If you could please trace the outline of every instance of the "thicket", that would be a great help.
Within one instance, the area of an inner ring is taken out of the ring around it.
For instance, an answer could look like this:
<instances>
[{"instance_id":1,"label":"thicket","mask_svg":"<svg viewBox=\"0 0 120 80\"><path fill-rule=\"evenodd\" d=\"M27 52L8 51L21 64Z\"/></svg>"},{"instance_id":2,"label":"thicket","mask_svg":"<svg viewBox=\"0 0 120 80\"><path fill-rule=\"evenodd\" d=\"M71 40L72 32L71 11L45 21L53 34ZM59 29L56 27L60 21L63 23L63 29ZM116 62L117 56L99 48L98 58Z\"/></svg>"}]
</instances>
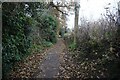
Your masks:
<instances>
[{"instance_id":1,"label":"thicket","mask_svg":"<svg viewBox=\"0 0 120 80\"><path fill-rule=\"evenodd\" d=\"M3 77L5 77L8 72L12 69L15 63L22 60L29 55L33 53L38 53L44 49L45 47L49 47L50 46L57 41L56 34L57 25L56 18L51 15L49 10L48 9L48 4L46 3L37 3L39 2L31 3L12 3L8 2L10 3L2 3L2 48L3 46L2 53L2 69Z\"/></svg>"},{"instance_id":2,"label":"thicket","mask_svg":"<svg viewBox=\"0 0 120 80\"><path fill-rule=\"evenodd\" d=\"M70 37L67 36L65 40L68 45L70 52L71 52L76 64L78 64L82 67L81 63L87 64L88 62L88 65L83 66L89 68L90 65L94 65L90 63L92 63L93 62L95 66L97 63L96 69L97 67L95 74L94 71L91 75L92 70L91 72L92 69L87 71L85 68L86 73L83 74L88 76L85 76L89 78L92 76L95 78L97 78L98 75L100 78L101 73L97 72L101 69L99 68L106 69L107 69L107 75L104 75L105 77L110 78L119 78L120 74L120 68L119 70L120 64L120 37L119 26L117 25L113 22L108 23L103 19L99 21L92 24L92 23L89 24L87 23L83 25L81 25L78 31L77 40L77 44L76 46L73 42L73 36L75 35L71 35ZM80 68L80 69L80 72L85 71ZM88 26L84 26L87 24L88 24ZM87 75L88 74L90 75Z\"/></svg>"}]
</instances>

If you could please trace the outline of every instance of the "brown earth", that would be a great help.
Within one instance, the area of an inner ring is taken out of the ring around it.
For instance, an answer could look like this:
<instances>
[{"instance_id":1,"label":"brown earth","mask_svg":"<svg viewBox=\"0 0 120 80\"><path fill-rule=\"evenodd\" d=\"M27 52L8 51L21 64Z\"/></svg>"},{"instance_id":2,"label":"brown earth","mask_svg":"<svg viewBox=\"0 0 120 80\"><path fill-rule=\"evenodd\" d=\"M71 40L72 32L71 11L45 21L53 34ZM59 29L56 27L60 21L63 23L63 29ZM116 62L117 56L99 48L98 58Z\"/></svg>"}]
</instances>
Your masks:
<instances>
[{"instance_id":1,"label":"brown earth","mask_svg":"<svg viewBox=\"0 0 120 80\"><path fill-rule=\"evenodd\" d=\"M14 69L10 72L9 76L12 78L52 78L56 77L59 73L60 69L60 64L62 63L63 59L62 59L64 55L64 52L63 52L65 49L66 48L63 40L61 39L59 39L57 43L48 49L47 49L42 53L32 54L32 55L27 57L24 61L20 62L17 63Z\"/></svg>"}]
</instances>

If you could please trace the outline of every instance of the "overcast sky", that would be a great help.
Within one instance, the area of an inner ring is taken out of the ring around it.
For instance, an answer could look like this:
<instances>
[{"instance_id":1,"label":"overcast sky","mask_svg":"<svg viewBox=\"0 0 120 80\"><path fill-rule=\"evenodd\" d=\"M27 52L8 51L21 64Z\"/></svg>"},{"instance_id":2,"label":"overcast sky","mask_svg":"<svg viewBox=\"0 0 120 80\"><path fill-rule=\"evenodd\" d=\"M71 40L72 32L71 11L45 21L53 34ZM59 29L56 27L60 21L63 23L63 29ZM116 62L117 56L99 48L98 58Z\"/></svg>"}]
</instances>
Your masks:
<instances>
[{"instance_id":1,"label":"overcast sky","mask_svg":"<svg viewBox=\"0 0 120 80\"><path fill-rule=\"evenodd\" d=\"M108 8L109 6L111 10L113 13L114 11L115 13L115 8L118 8L117 7L117 2L120 1L120 0L80 0L80 4L79 17L79 21L80 19L80 18L84 17L88 20L92 20L93 21L98 19L102 16L100 15L105 13L105 9L104 8L108 6ZM66 27L73 28L74 26L74 15L69 15L68 18L67 24L68 26ZM108 3L111 3L111 5L108 5ZM115 7L114 9L113 7L114 7ZM80 22L79 23L80 25Z\"/></svg>"}]
</instances>

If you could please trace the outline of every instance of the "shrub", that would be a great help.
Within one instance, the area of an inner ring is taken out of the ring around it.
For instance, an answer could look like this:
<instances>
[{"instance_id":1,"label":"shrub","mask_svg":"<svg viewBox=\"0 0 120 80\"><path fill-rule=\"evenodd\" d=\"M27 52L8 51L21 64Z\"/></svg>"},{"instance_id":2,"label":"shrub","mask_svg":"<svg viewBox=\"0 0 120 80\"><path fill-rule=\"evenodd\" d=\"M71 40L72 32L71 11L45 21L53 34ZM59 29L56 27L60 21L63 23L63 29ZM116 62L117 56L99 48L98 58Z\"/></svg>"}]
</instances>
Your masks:
<instances>
[{"instance_id":1,"label":"shrub","mask_svg":"<svg viewBox=\"0 0 120 80\"><path fill-rule=\"evenodd\" d=\"M31 19L24 14L23 11L18 11L21 9L16 6L18 6L16 2L16 4L10 3L3 3L3 13L2 17L3 21L3 25L1 26L3 26L2 31L3 31L2 36L2 44L3 48L2 52L3 70L3 75L4 77L6 73L13 67L14 63L21 60L29 54L29 50L28 50L30 46L31 46L29 37L28 36L30 32L30 28L29 30L27 29L31 27L29 25L33 24L32 23Z\"/></svg>"},{"instance_id":2,"label":"shrub","mask_svg":"<svg viewBox=\"0 0 120 80\"><path fill-rule=\"evenodd\" d=\"M43 50L44 47L48 47L50 46L57 41L56 34L57 23L55 18L52 15L48 14L43 15L43 13L47 13L40 10L38 12L38 8L43 9L47 9L45 4L43 3L3 3L2 6L3 6L2 11L3 26L2 31L2 45L3 49L2 52L2 56L3 66L2 64L3 70L3 79L6 75L6 73L7 73L11 70L15 63L19 61L24 59L24 58L30 54L30 49L31 50L34 50L32 51L31 52L38 52L42 50ZM39 13L41 14L38 14Z\"/></svg>"}]
</instances>

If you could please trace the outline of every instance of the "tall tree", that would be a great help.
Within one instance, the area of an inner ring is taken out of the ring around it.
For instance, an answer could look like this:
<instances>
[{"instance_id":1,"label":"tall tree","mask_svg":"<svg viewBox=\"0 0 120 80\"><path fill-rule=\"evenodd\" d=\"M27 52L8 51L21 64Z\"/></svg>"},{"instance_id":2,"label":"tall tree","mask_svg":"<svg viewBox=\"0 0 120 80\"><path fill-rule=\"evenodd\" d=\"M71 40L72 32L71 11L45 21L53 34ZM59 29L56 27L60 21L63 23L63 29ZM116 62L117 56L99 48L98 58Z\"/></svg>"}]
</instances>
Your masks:
<instances>
[{"instance_id":1,"label":"tall tree","mask_svg":"<svg viewBox=\"0 0 120 80\"><path fill-rule=\"evenodd\" d=\"M75 4L75 16L74 29L74 43L76 44L77 39L78 27L78 23L79 19L78 21L79 17L79 8L80 6L78 1L76 1Z\"/></svg>"},{"instance_id":2,"label":"tall tree","mask_svg":"<svg viewBox=\"0 0 120 80\"><path fill-rule=\"evenodd\" d=\"M69 3L67 4L64 0L60 0L60 2L55 2L57 3L53 2L55 0L51 0L50 4L49 2L50 6L49 4L49 9L53 10L52 11L52 14L56 16L58 20L59 24L58 22L57 36L59 35L60 29L62 26L65 26L65 21L66 15L68 15L66 12L65 8L70 9L70 6L74 6Z\"/></svg>"}]
</instances>

